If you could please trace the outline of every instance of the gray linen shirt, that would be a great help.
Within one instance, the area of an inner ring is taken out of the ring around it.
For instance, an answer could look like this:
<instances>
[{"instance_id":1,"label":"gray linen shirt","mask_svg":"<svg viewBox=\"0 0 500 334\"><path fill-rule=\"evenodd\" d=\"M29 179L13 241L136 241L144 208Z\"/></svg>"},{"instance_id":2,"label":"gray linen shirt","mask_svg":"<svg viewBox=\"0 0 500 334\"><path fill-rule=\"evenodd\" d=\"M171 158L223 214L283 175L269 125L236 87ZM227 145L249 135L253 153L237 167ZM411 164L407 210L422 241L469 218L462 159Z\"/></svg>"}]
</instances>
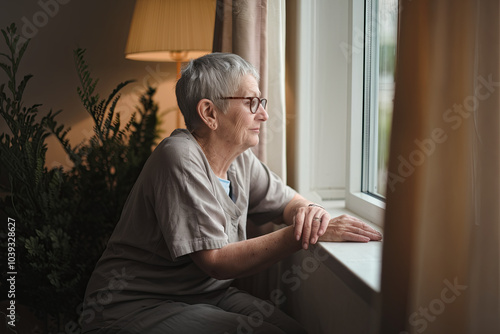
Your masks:
<instances>
[{"instance_id":1,"label":"gray linen shirt","mask_svg":"<svg viewBox=\"0 0 500 334\"><path fill-rule=\"evenodd\" d=\"M203 152L194 137L186 130L177 130L159 144L146 163L128 198L119 221L102 256L98 262L87 287L85 304L81 318L84 331L117 324L137 314L167 300L176 300L188 302L202 301L204 295L228 288L232 280L218 280L209 276L197 267L190 257L190 253L202 250L222 248L229 243L245 240L247 217L257 223L264 223L280 217L286 205L295 195L295 191L286 185L248 150L235 159L228 171L228 178L231 182L233 201L225 192L219 180L212 170Z\"/></svg>"}]
</instances>

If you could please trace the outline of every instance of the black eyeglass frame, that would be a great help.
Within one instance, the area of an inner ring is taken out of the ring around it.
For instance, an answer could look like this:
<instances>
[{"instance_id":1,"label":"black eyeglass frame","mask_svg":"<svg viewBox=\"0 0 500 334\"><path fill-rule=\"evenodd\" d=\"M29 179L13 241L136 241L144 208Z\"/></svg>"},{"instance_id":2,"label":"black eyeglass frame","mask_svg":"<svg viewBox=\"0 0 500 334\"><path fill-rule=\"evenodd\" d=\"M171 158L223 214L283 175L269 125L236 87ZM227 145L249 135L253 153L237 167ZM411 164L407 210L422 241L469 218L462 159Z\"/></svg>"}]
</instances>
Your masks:
<instances>
[{"instance_id":1,"label":"black eyeglass frame","mask_svg":"<svg viewBox=\"0 0 500 334\"><path fill-rule=\"evenodd\" d=\"M262 105L265 110L267 105L268 100L264 98L254 97L222 97L219 99L246 99L250 100L250 110L252 114L254 114L258 111L259 107L259 105ZM256 104L254 104L253 100L257 100L259 102Z\"/></svg>"}]
</instances>

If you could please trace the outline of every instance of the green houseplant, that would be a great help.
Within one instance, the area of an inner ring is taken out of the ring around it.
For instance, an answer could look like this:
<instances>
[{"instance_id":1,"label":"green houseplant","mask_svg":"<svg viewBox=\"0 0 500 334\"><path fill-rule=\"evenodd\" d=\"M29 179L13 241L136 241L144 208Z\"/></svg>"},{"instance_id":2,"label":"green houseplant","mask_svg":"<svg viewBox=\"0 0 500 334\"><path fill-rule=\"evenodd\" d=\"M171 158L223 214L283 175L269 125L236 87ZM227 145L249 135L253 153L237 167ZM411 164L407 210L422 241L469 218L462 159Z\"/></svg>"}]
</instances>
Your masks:
<instances>
[{"instance_id":1,"label":"green houseplant","mask_svg":"<svg viewBox=\"0 0 500 334\"><path fill-rule=\"evenodd\" d=\"M67 137L70 129L56 121L56 117L61 111L51 111L44 115L39 114L41 105L24 106L23 97L31 75L26 75L18 82L19 65L30 41L21 43L14 24L1 31L9 52L0 54L0 68L7 76L7 83L0 84L0 113L10 131L0 134L0 218L6 222L8 218L16 221L15 237L16 303L21 303L33 309L46 324L46 331L62 330L70 324L76 325L84 291L89 277L118 219L125 200L143 165L153 149L157 135L157 106L153 100L155 89L150 87L140 99L140 104L126 124L122 125L120 116L116 111L120 90L132 81L122 82L104 99L96 91L98 80L93 79L85 59L85 50L80 49L73 51L80 84L77 91L85 109L94 121L93 134L89 140L75 146L71 145ZM46 139L55 134L74 166L66 171L61 167L48 169L45 165L47 148ZM4 252L7 248L7 233L5 228L0 231L0 246ZM10 271L2 260L2 283L6 280L6 273ZM8 285L2 285L2 296L7 296Z\"/></svg>"}]
</instances>

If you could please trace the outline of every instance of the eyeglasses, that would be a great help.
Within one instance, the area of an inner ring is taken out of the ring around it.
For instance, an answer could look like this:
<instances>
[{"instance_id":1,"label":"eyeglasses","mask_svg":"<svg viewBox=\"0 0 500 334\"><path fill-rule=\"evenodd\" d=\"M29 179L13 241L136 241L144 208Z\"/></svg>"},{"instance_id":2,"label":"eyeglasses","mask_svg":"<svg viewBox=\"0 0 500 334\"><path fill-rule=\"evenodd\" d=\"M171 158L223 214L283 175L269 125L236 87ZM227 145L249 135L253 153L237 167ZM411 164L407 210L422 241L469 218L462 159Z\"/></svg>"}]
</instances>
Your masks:
<instances>
[{"instance_id":1,"label":"eyeglasses","mask_svg":"<svg viewBox=\"0 0 500 334\"><path fill-rule=\"evenodd\" d=\"M266 109L267 103L267 99L263 99L256 97L223 97L219 99L246 99L250 100L250 109L251 113L255 114L257 111L259 107L259 105L262 105L263 108Z\"/></svg>"}]
</instances>

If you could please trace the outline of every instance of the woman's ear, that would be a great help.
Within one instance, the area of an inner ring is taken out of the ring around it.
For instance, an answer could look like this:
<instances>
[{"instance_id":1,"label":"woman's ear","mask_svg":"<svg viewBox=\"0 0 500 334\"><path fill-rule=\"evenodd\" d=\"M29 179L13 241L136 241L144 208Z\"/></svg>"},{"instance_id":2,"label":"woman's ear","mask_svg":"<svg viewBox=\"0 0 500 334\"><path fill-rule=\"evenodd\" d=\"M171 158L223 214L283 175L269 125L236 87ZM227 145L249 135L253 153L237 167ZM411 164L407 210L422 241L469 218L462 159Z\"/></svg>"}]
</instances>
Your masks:
<instances>
[{"instance_id":1,"label":"woman's ear","mask_svg":"<svg viewBox=\"0 0 500 334\"><path fill-rule=\"evenodd\" d=\"M204 124L212 130L216 130L218 125L217 115L217 111L212 101L208 99L203 99L198 102L197 107L197 111L200 118Z\"/></svg>"}]
</instances>

